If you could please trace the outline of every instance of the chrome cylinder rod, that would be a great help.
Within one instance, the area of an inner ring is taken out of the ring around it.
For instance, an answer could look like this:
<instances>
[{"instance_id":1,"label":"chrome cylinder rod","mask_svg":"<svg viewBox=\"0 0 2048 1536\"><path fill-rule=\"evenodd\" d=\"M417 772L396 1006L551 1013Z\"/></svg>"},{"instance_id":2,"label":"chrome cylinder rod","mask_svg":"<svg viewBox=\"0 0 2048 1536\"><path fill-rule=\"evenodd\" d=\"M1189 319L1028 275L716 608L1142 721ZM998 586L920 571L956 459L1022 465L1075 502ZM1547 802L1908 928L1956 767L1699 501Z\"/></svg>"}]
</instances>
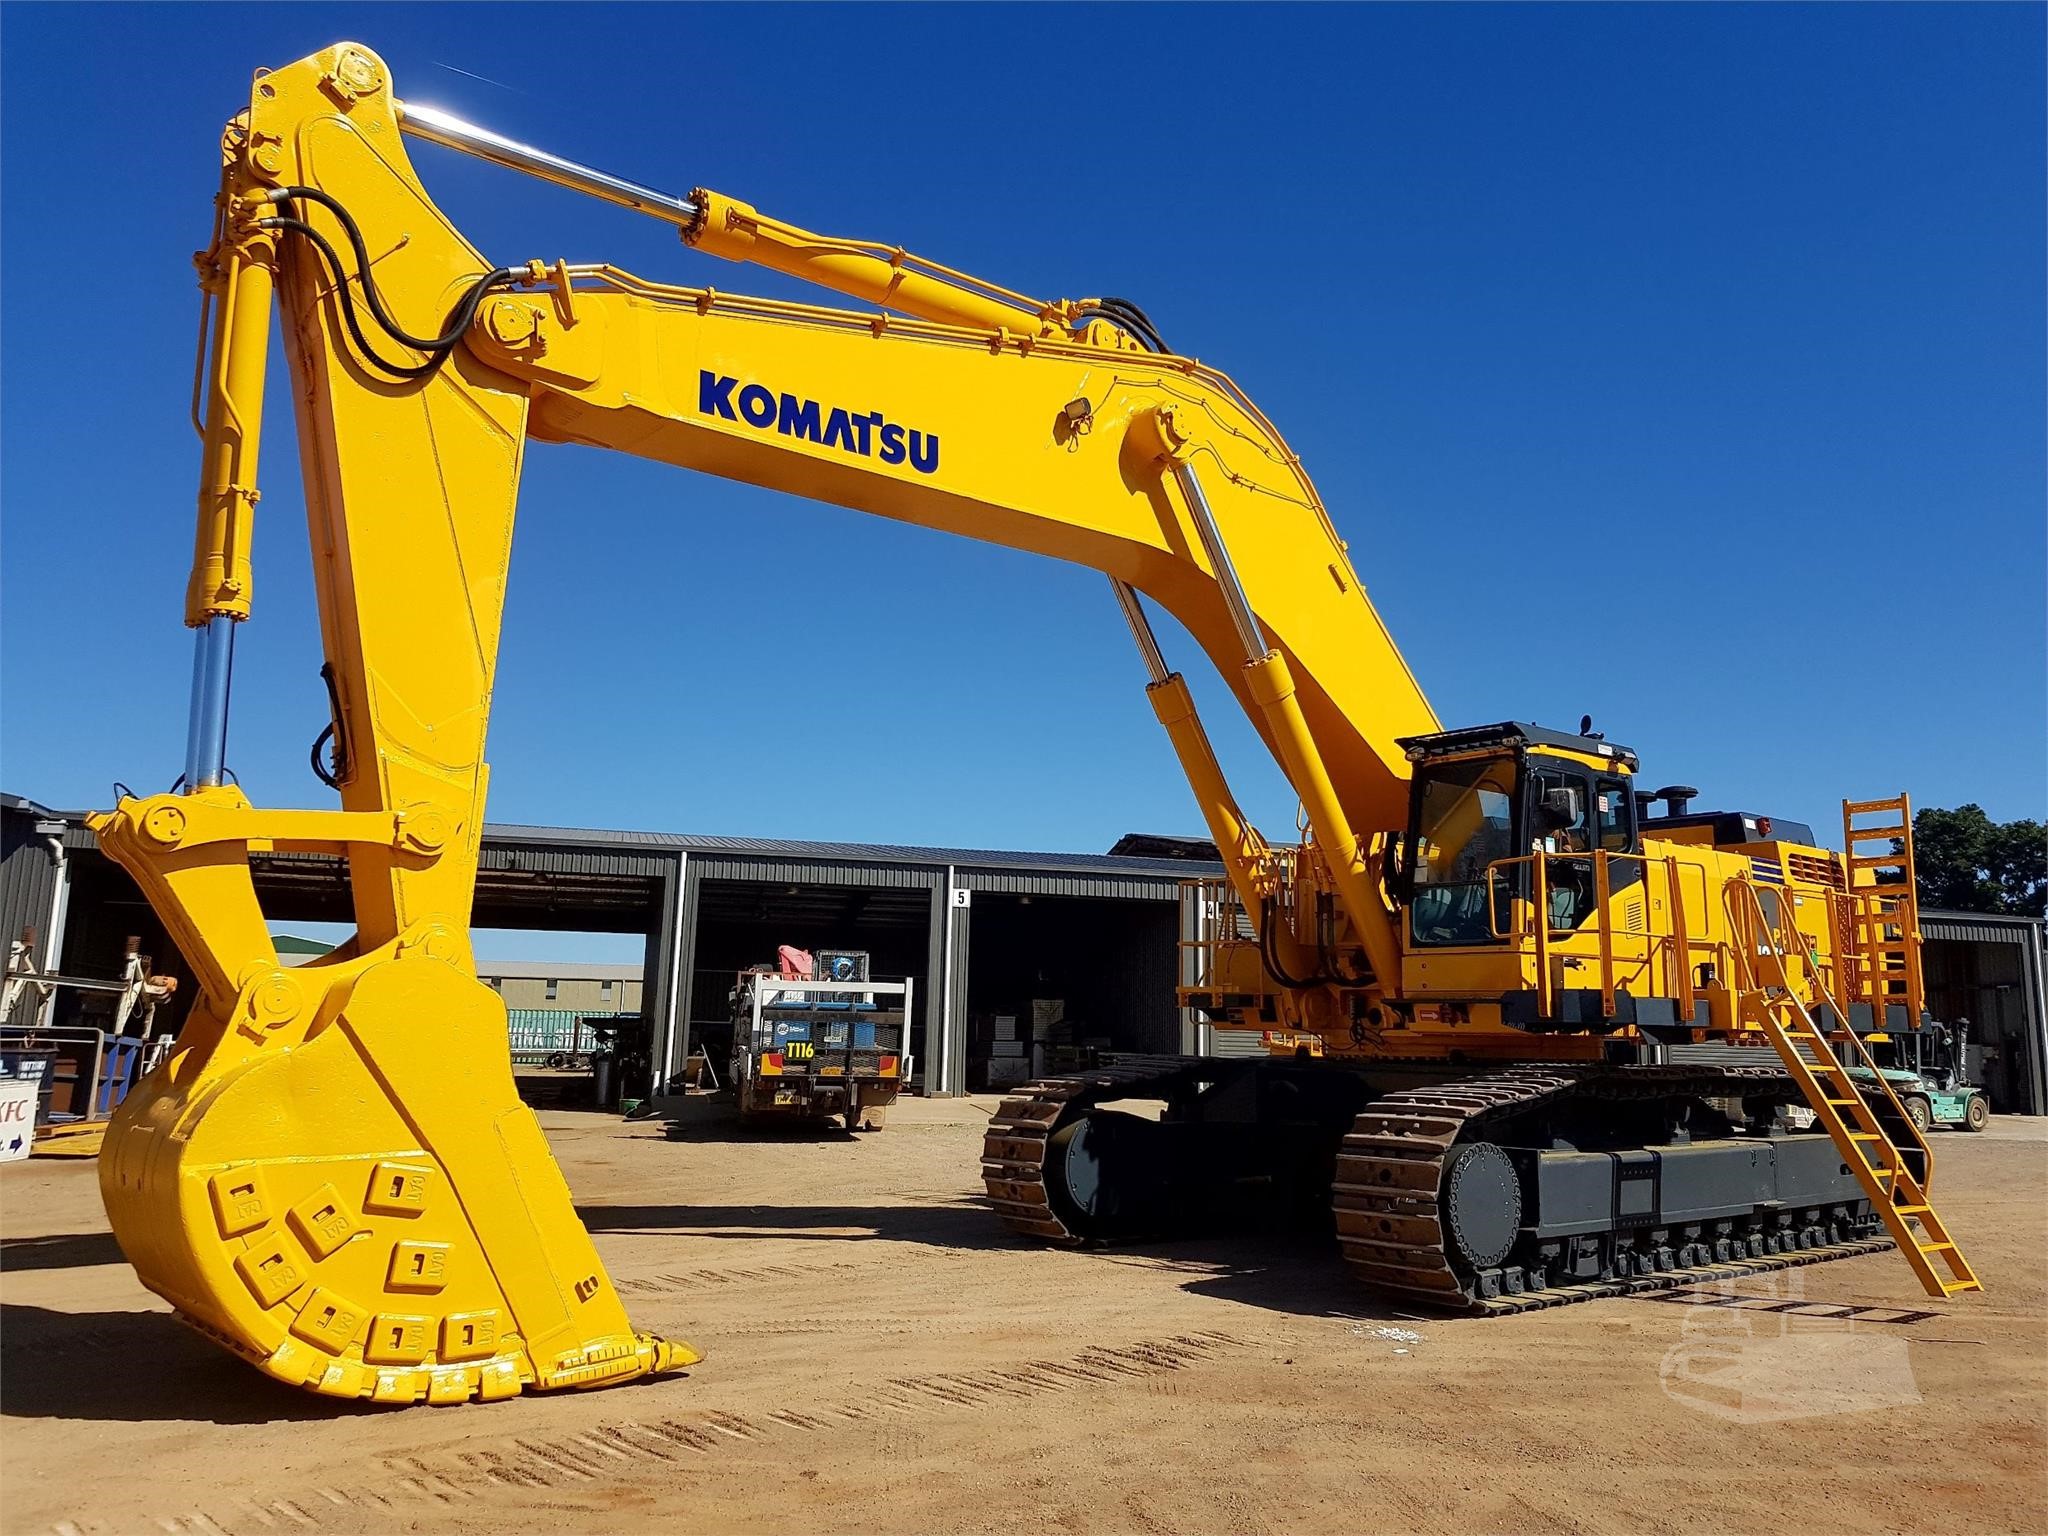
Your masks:
<instances>
[{"instance_id":1,"label":"chrome cylinder rod","mask_svg":"<svg viewBox=\"0 0 2048 1536\"><path fill-rule=\"evenodd\" d=\"M1155 684L1165 682L1170 674L1153 631L1136 592L1130 585L1115 577L1109 577L1120 607L1147 668L1150 681Z\"/></svg>"},{"instance_id":2,"label":"chrome cylinder rod","mask_svg":"<svg viewBox=\"0 0 2048 1536\"><path fill-rule=\"evenodd\" d=\"M1197 531L1214 572L1230 616L1249 662L1262 660L1271 650L1264 638L1199 481L1191 465L1184 464L1177 466L1175 473L1196 525Z\"/></svg>"},{"instance_id":3,"label":"chrome cylinder rod","mask_svg":"<svg viewBox=\"0 0 2048 1536\"><path fill-rule=\"evenodd\" d=\"M216 615L195 631L196 639L184 782L188 792L220 784L224 776L225 751L236 620L226 615Z\"/></svg>"},{"instance_id":4,"label":"chrome cylinder rod","mask_svg":"<svg viewBox=\"0 0 2048 1536\"><path fill-rule=\"evenodd\" d=\"M401 102L397 104L401 129L406 133L680 225L695 223L699 209L691 200L652 189L520 143L429 106Z\"/></svg>"}]
</instances>

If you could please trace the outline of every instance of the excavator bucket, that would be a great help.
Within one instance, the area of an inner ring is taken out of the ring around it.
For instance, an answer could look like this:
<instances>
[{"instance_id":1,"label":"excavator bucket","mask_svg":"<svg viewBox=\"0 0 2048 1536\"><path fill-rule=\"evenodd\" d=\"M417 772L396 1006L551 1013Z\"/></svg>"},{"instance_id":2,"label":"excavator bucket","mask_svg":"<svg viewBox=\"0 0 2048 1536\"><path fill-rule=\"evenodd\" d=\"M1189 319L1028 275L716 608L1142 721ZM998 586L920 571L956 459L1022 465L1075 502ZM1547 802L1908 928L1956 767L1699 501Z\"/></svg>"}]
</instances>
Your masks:
<instances>
[{"instance_id":1,"label":"excavator bucket","mask_svg":"<svg viewBox=\"0 0 2048 1536\"><path fill-rule=\"evenodd\" d=\"M196 1328L281 1380L326 1394L393 1404L503 1399L530 1388L593 1387L696 1362L689 1346L634 1333L535 1120L514 1091L502 999L427 943L248 977L231 1015L201 1002L167 1061L132 1092L113 1118L99 1164L103 1198L119 1245L144 1282ZM136 801L97 824L116 857L133 849Z\"/></svg>"},{"instance_id":2,"label":"excavator bucket","mask_svg":"<svg viewBox=\"0 0 2048 1536\"><path fill-rule=\"evenodd\" d=\"M326 1394L394 1403L508 1398L525 1388L594 1387L694 1362L689 1347L634 1333L533 1116L515 1096L503 1002L475 978L468 933L488 772L483 755L528 398L526 385L452 359L461 322L444 345L408 340L402 388L363 376L387 351L357 357L339 332L327 275L299 217L326 220L361 262L350 287L406 316L444 316L447 281L468 287L467 317L512 269L476 277L479 256L429 203L398 146L399 107L381 59L348 44L259 75L223 136L213 245L200 254L202 441L195 558L184 615L197 643L182 792L123 801L92 821L104 850L134 877L194 976L196 997L171 1057L126 1099L100 1154L101 1189L115 1235L142 1280L202 1331L281 1380ZM333 747L319 776L341 796L340 809L257 809L234 785L225 761L234 629L251 610L253 521L268 351L274 327L286 337L315 544ZM320 855L346 864L359 937L307 967L281 967L253 882L251 852ZM363 239L400 259L371 273Z\"/></svg>"}]
</instances>

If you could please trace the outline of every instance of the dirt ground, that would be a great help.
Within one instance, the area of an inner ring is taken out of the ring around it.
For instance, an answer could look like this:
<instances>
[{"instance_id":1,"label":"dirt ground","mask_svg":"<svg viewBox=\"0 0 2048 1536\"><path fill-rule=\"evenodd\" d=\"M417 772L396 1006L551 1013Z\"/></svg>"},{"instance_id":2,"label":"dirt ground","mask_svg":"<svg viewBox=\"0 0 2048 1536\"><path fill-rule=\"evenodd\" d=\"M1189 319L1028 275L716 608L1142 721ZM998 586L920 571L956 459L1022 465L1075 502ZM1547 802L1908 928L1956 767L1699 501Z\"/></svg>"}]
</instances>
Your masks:
<instances>
[{"instance_id":1,"label":"dirt ground","mask_svg":"<svg viewBox=\"0 0 2048 1536\"><path fill-rule=\"evenodd\" d=\"M0 1526L10 1533L580 1532L631 1529L1059 1532L1508 1532L2048 1530L2048 1121L2000 1120L1987 1135L1939 1137L1936 1195L1987 1283L1987 1294L1932 1304L1891 1253L1789 1271L1686 1300L1633 1297L1496 1320L1443 1320L1366 1304L1320 1245L1249 1239L1080 1254L1037 1250L1002 1235L980 1201L976 1150L992 1100L904 1103L886 1133L857 1141L742 1138L711 1115L681 1128L550 1111L542 1119L637 1326L694 1341L708 1357L688 1374L586 1395L527 1396L499 1405L383 1410L334 1403L276 1385L179 1326L135 1280L104 1226L91 1163L39 1161L0 1167ZM1771 1299L1806 1303L1807 1316L1757 1307Z\"/></svg>"}]
</instances>

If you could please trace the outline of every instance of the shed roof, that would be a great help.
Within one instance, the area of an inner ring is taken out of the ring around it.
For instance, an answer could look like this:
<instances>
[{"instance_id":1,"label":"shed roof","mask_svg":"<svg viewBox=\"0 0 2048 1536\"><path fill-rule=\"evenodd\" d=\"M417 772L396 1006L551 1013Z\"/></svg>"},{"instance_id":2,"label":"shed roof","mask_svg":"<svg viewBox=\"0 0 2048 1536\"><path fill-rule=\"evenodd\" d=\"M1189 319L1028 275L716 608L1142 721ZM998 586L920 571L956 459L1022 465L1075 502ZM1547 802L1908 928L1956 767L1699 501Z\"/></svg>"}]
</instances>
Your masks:
<instances>
[{"instance_id":1,"label":"shed roof","mask_svg":"<svg viewBox=\"0 0 2048 1536\"><path fill-rule=\"evenodd\" d=\"M1922 934L1927 939L1957 941L2026 944L2030 935L2048 928L2041 917L2021 915L1963 912L1922 908L1920 913Z\"/></svg>"},{"instance_id":2,"label":"shed roof","mask_svg":"<svg viewBox=\"0 0 2048 1536\"><path fill-rule=\"evenodd\" d=\"M487 822L483 831L486 843L567 849L586 848L629 853L676 852L754 856L776 859L1021 871L1040 871L1182 879L1192 874L1221 873L1221 864L1183 858L1064 852L985 849L772 838ZM68 845L92 847L94 839L82 824L84 812L53 811L16 795L0 795L0 802L9 809L62 818L74 824L65 839Z\"/></svg>"},{"instance_id":3,"label":"shed roof","mask_svg":"<svg viewBox=\"0 0 2048 1536\"><path fill-rule=\"evenodd\" d=\"M1154 876L1179 879L1207 867L1187 860L1083 853L977 849L856 842L842 842L486 823L485 840L505 844L586 846L763 856L769 858L1024 870L1043 870Z\"/></svg>"}]
</instances>

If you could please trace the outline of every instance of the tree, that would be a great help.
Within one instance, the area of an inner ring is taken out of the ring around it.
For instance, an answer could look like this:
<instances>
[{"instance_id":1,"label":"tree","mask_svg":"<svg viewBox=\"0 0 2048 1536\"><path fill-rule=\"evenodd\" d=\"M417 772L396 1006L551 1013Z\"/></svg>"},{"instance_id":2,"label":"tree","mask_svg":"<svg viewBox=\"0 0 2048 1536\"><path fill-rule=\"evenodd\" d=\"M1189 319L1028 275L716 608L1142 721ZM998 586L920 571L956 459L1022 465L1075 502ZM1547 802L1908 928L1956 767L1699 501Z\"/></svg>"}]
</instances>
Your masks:
<instances>
[{"instance_id":1,"label":"tree","mask_svg":"<svg viewBox=\"0 0 2048 1536\"><path fill-rule=\"evenodd\" d=\"M1966 804L1954 809L1922 808L1913 819L1918 898L1928 908L2041 917L2048 902L2048 830L2037 820L1993 822L1977 804Z\"/></svg>"}]
</instances>

